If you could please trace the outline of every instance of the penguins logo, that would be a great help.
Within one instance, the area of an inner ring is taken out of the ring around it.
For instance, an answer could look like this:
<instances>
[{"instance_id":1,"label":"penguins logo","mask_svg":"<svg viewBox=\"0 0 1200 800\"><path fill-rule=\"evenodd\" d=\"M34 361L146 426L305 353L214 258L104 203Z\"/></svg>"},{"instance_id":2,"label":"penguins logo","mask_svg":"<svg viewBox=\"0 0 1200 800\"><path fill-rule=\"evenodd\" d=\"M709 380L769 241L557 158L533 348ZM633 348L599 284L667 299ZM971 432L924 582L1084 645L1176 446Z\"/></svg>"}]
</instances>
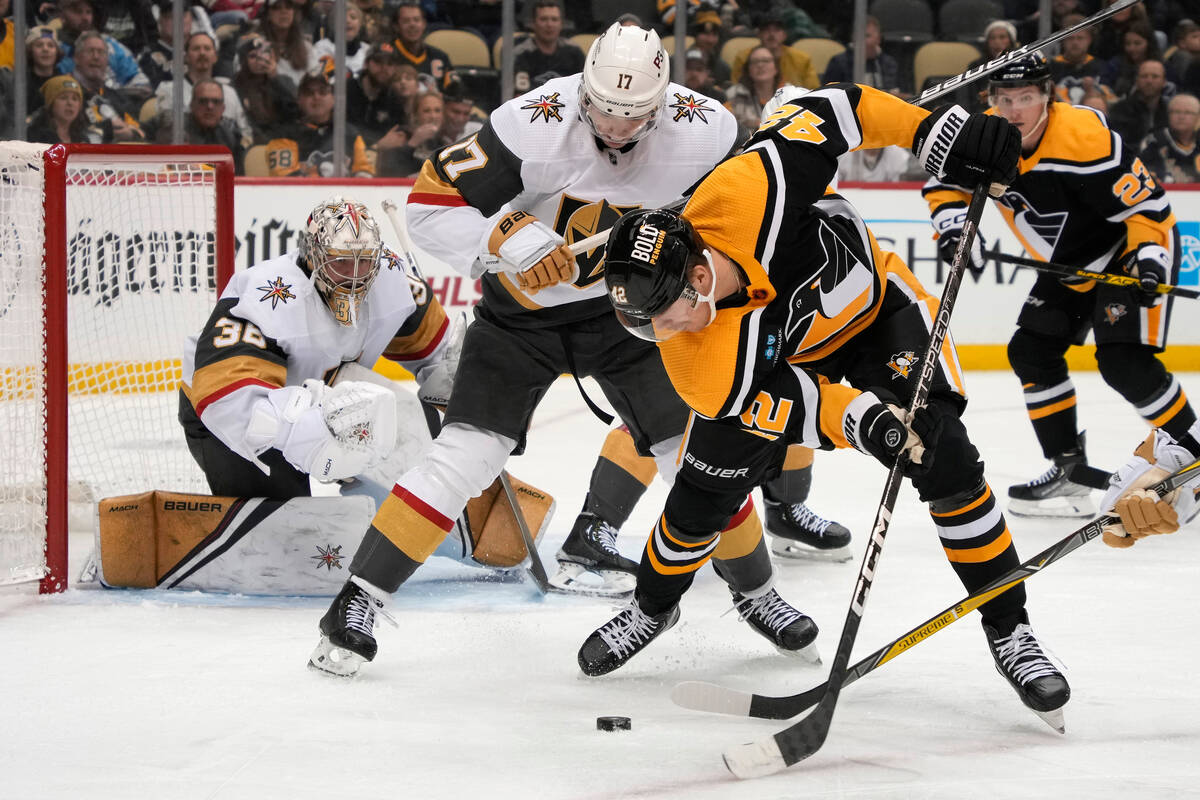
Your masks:
<instances>
[{"instance_id":1,"label":"penguins logo","mask_svg":"<svg viewBox=\"0 0 1200 800\"><path fill-rule=\"evenodd\" d=\"M555 217L554 229L570 244L610 229L620 216L641 207L637 205L616 206L609 204L607 200L590 201L564 194ZM585 288L603 277L604 246L598 246L575 257L579 268L579 277L574 285Z\"/></svg>"},{"instance_id":2,"label":"penguins logo","mask_svg":"<svg viewBox=\"0 0 1200 800\"><path fill-rule=\"evenodd\" d=\"M1124 304L1118 303L1110 303L1104 307L1105 319L1110 326L1116 324L1126 313L1126 308Z\"/></svg>"},{"instance_id":3,"label":"penguins logo","mask_svg":"<svg viewBox=\"0 0 1200 800\"><path fill-rule=\"evenodd\" d=\"M887 366L893 370L892 379L901 378L908 378L913 368L917 362L917 357L914 351L908 350L893 355Z\"/></svg>"}]
</instances>

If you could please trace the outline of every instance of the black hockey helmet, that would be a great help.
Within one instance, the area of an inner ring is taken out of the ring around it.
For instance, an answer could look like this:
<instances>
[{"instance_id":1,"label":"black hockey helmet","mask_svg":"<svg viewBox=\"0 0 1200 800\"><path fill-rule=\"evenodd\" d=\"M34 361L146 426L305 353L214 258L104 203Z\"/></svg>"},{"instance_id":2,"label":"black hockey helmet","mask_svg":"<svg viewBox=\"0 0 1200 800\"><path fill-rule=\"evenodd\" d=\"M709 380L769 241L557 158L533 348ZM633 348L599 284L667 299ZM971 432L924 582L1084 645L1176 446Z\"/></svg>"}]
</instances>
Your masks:
<instances>
[{"instance_id":1,"label":"black hockey helmet","mask_svg":"<svg viewBox=\"0 0 1200 800\"><path fill-rule=\"evenodd\" d=\"M619 316L647 320L663 312L691 287L687 280L689 266L703 260L703 245L693 226L676 211L664 209L635 210L620 217L610 232L605 253L605 277L609 298Z\"/></svg>"},{"instance_id":2,"label":"black hockey helmet","mask_svg":"<svg viewBox=\"0 0 1200 800\"><path fill-rule=\"evenodd\" d=\"M1038 51L996 70L989 77L988 87L990 95L996 88L1013 88L1025 86L1038 86L1049 96L1052 92L1053 81L1047 59Z\"/></svg>"}]
</instances>

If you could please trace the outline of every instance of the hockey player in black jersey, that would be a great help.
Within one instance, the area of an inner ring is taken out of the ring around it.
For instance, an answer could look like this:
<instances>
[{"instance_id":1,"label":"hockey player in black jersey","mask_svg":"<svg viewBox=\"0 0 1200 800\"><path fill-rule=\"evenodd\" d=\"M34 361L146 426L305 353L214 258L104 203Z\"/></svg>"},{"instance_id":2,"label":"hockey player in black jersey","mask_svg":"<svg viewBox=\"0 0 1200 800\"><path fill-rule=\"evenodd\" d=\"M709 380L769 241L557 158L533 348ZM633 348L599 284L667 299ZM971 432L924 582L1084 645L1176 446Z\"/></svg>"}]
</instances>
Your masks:
<instances>
[{"instance_id":1,"label":"hockey player in black jersey","mask_svg":"<svg viewBox=\"0 0 1200 800\"><path fill-rule=\"evenodd\" d=\"M1090 517L1098 510L1089 495L1093 488L1105 488L1107 475L1088 466L1083 434L1077 429L1076 396L1064 355L1070 346L1082 344L1090 329L1095 341L1095 355L1101 376L1160 434L1160 457L1172 463L1200 456L1200 424L1180 384L1156 356L1166 347L1172 298L1153 292L1159 283L1176 283L1180 264L1180 242L1175 218L1163 189L1117 133L1107 127L1103 116L1091 109L1055 101L1050 71L1044 58L1036 54L997 71L990 80L990 112L1005 117L1020 129L1022 150L1016 178L996 205L1031 257L1095 271L1132 275L1141 279L1142 291L1040 273L1018 317L1018 328L1008 344L1008 357L1024 389L1025 404L1044 455L1053 464L1041 477L1009 488L1010 512L1026 515ZM963 188L932 179L924 190L934 225L946 248L952 246L960 234L967 198Z\"/></svg>"}]
</instances>

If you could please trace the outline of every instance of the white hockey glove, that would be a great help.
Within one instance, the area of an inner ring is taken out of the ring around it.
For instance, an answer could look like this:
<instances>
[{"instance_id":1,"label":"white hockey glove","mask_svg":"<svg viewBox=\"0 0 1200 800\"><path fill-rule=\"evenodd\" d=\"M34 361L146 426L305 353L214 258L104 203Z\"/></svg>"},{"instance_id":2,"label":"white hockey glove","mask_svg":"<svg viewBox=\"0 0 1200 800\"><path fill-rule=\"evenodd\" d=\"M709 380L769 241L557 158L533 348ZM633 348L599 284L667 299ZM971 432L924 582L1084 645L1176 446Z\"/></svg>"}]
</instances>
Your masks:
<instances>
[{"instance_id":1,"label":"white hockey glove","mask_svg":"<svg viewBox=\"0 0 1200 800\"><path fill-rule=\"evenodd\" d=\"M1108 526L1103 531L1103 540L1107 545L1118 548L1131 547L1137 540L1150 535L1172 533L1179 529L1181 520L1188 522L1197 512L1197 500L1193 486L1180 487L1162 498L1145 489L1197 459L1188 449L1176 443L1162 429L1157 429L1135 449L1133 458L1115 472L1101 504L1102 513L1115 512L1121 519L1121 524Z\"/></svg>"},{"instance_id":2,"label":"white hockey glove","mask_svg":"<svg viewBox=\"0 0 1200 800\"><path fill-rule=\"evenodd\" d=\"M566 246L564 239L534 216L524 211L512 211L502 216L481 243L480 260L486 271L516 273L519 288L533 292L560 283L573 281L577 274L575 259Z\"/></svg>"},{"instance_id":3,"label":"white hockey glove","mask_svg":"<svg viewBox=\"0 0 1200 800\"><path fill-rule=\"evenodd\" d=\"M942 207L932 216L931 222L938 236L937 243L938 250L943 262L947 265L951 265L961 238L966 216L966 207L946 208ZM985 242L981 232L977 231L969 251L966 268L978 275L983 273L986 263L984 256Z\"/></svg>"},{"instance_id":4,"label":"white hockey glove","mask_svg":"<svg viewBox=\"0 0 1200 800\"><path fill-rule=\"evenodd\" d=\"M440 360L419 369L415 376L418 383L418 396L421 401L445 409L451 394L466 331L470 321L465 312L461 312L452 319L446 334L446 341Z\"/></svg>"}]
</instances>

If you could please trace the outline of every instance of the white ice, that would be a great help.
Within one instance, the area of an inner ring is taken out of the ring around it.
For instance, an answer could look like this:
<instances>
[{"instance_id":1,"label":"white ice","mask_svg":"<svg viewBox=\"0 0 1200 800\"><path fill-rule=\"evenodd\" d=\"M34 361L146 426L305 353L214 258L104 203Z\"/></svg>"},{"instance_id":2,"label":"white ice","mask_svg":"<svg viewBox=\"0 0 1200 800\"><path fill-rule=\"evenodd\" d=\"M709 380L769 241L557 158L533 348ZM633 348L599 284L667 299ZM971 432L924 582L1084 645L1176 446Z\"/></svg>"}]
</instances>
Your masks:
<instances>
[{"instance_id":1,"label":"white ice","mask_svg":"<svg viewBox=\"0 0 1200 800\"><path fill-rule=\"evenodd\" d=\"M829 738L814 757L776 776L746 783L733 778L720 762L722 748L779 730L784 723L706 715L673 707L667 695L678 680L709 680L760 692L791 693L825 680L859 564L784 563L778 568L781 593L818 620L826 666L809 666L780 656L730 613L728 592L707 567L685 598L681 623L611 677L586 679L575 665L577 647L613 610L604 601L538 596L529 584L484 582L479 571L435 559L396 594L397 628L379 626L380 655L353 681L326 678L304 668L326 601L74 588L60 596L0 595L0 676L0 798L114 798L524 798L1135 798L1196 796L1200 789L1200 713L1197 587L1200 530L1193 528L1115 552L1094 541L1027 582L1034 628L1066 665L1074 694L1066 709L1067 734L1060 737L1026 709L992 667L976 616L952 625L844 691ZM854 654L860 658L956 601L964 593L945 560L924 507L906 487L896 510ZM541 552L550 559L577 513L604 429L586 410L569 380L555 386L537 414L527 456L509 462L515 474L556 494L560 506ZM1044 470L1014 376L1006 373L969 374L971 402L967 420L997 493ZM841 452L817 456L812 506L852 527L859 557L882 490L884 471L865 455ZM1143 422L1094 372L1074 375L1093 464L1118 465L1146 431ZM1082 523L1008 518L1022 556L1029 557ZM621 538L624 551L635 558L665 495L657 485L640 504ZM632 716L632 732L598 733L597 715ZM71 556L76 568L90 543L74 535ZM1180 374L1184 386L1200 387L1200 373Z\"/></svg>"}]
</instances>

